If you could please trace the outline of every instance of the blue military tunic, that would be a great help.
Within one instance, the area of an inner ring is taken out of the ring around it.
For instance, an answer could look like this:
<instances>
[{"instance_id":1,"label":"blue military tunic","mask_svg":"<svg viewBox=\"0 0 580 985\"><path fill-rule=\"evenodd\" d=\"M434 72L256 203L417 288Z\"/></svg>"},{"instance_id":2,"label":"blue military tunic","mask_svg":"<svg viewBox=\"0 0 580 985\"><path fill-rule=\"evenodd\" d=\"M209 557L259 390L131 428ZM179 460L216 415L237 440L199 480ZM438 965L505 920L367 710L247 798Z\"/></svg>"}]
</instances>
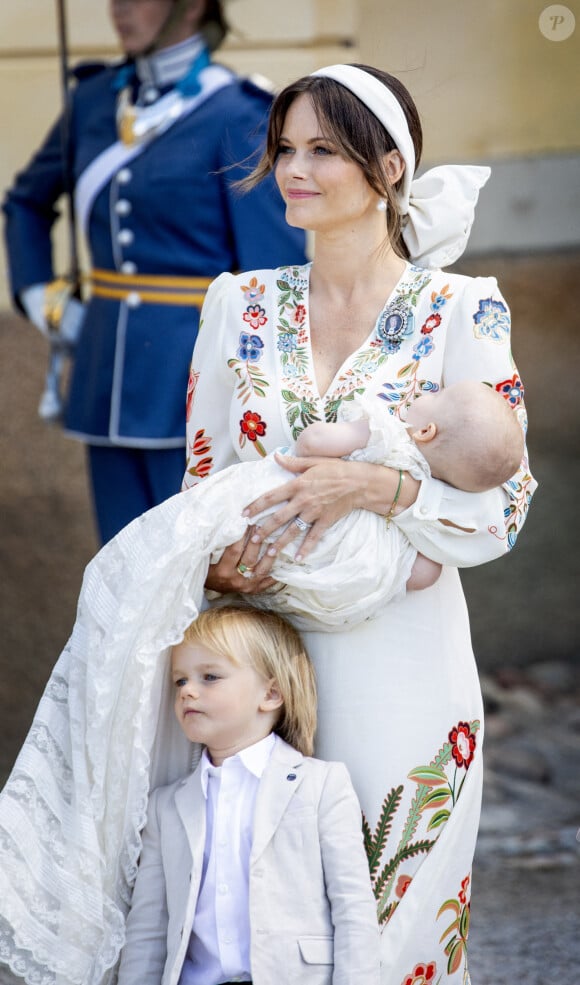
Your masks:
<instances>
[{"instance_id":1,"label":"blue military tunic","mask_svg":"<svg viewBox=\"0 0 580 985\"><path fill-rule=\"evenodd\" d=\"M91 202L85 231L93 267L138 279L144 275L213 278L223 271L300 262L304 256L304 234L285 225L283 201L271 180L249 193L241 193L233 183L247 173L248 163L263 143L271 95L248 81L229 74L224 84L141 148L138 154L114 169ZM199 324L199 308L190 305L151 303L137 287L122 300L94 295L89 301L75 359L65 417L66 430L91 444L110 444L136 448L172 448L185 443L185 402L189 363ZM55 205L64 188L60 130L58 124L9 192L4 205L11 284L17 304L19 292L31 285L54 279L49 235L56 216ZM117 143L116 114L119 71L127 71L126 66L108 66L79 79L72 97L71 162L75 184L100 155Z\"/></svg>"}]
</instances>

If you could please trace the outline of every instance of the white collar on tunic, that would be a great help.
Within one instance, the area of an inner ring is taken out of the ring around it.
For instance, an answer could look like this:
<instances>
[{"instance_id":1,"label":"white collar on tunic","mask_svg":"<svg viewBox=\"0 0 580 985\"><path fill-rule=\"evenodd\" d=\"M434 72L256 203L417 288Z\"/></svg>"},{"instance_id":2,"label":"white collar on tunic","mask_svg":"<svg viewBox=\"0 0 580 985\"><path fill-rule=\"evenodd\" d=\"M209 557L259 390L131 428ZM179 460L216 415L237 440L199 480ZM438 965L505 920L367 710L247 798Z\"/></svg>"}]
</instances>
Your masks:
<instances>
[{"instance_id":1,"label":"white collar on tunic","mask_svg":"<svg viewBox=\"0 0 580 985\"><path fill-rule=\"evenodd\" d=\"M140 83L159 88L163 88L175 84L184 76L205 45L201 34L197 34L175 45L155 51L151 55L138 57L135 62L135 70Z\"/></svg>"},{"instance_id":2,"label":"white collar on tunic","mask_svg":"<svg viewBox=\"0 0 580 985\"><path fill-rule=\"evenodd\" d=\"M209 776L221 776L221 772L224 768L228 769L237 768L241 765L247 771L253 774L256 778L260 779L270 758L277 740L275 733L270 733L269 735L250 746L242 750L234 756L226 758L221 766L216 766L212 764L206 749L203 750L200 762L200 779L203 793L206 799Z\"/></svg>"}]
</instances>

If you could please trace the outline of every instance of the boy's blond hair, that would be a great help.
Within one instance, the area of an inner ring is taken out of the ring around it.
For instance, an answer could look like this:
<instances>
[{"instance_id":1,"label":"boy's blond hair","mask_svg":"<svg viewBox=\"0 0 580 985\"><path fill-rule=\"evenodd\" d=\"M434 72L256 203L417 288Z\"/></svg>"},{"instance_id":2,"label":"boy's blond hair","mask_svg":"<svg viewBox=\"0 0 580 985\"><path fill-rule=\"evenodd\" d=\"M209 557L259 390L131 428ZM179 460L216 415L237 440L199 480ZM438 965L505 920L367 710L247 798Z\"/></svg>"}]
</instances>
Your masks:
<instances>
[{"instance_id":1,"label":"boy's blond hair","mask_svg":"<svg viewBox=\"0 0 580 985\"><path fill-rule=\"evenodd\" d=\"M265 612L242 603L217 606L203 611L185 632L184 642L191 644L199 643L239 665L245 662L266 680L274 679L284 700L274 729L284 740L305 755L312 756L316 726L317 696L314 670L299 634L289 622L274 612Z\"/></svg>"}]
</instances>

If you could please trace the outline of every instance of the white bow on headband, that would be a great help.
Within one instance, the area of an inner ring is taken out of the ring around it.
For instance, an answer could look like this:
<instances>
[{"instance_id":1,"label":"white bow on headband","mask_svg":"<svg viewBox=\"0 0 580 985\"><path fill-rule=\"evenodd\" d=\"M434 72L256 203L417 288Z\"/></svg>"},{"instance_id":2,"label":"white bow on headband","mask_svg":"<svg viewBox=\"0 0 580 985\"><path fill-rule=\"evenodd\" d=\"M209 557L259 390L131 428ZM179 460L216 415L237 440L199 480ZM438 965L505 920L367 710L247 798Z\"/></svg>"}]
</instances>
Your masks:
<instances>
[{"instance_id":1,"label":"white bow on headband","mask_svg":"<svg viewBox=\"0 0 580 985\"><path fill-rule=\"evenodd\" d=\"M405 115L400 104L392 92L374 76L363 70L350 65L338 64L321 69L311 74L332 79L347 88L363 102L379 120L391 136L405 162L405 170L399 195L401 214L407 217L403 232L403 237L413 262L431 269L451 265L464 251L473 222L479 191L487 181L491 173L490 168L467 165L447 165L435 167L414 180L415 162L414 147Z\"/></svg>"}]
</instances>

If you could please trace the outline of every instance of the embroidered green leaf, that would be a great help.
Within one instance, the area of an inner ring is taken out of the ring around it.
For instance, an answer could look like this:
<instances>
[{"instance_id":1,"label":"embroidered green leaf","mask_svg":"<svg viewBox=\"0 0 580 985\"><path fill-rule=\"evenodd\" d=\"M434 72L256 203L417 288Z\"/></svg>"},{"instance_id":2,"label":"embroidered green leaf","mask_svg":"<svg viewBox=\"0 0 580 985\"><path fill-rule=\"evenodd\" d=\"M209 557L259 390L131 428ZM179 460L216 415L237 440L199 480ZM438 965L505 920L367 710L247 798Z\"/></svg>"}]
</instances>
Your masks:
<instances>
[{"instance_id":1,"label":"embroidered green leaf","mask_svg":"<svg viewBox=\"0 0 580 985\"><path fill-rule=\"evenodd\" d=\"M414 857L419 854L428 852L435 842L428 839L421 841L409 844L397 852L397 854L385 865L379 877L375 880L374 887L375 897L379 900L380 906L385 904L390 891L392 881L398 867L402 862Z\"/></svg>"},{"instance_id":2,"label":"embroidered green leaf","mask_svg":"<svg viewBox=\"0 0 580 985\"><path fill-rule=\"evenodd\" d=\"M430 809L435 807L444 805L450 798L450 792L446 789L434 788L428 795L424 801L421 810Z\"/></svg>"},{"instance_id":3,"label":"embroidered green leaf","mask_svg":"<svg viewBox=\"0 0 580 985\"><path fill-rule=\"evenodd\" d=\"M416 360L400 368L397 373L397 378L402 378L407 377L413 375L417 368Z\"/></svg>"},{"instance_id":4,"label":"embroidered green leaf","mask_svg":"<svg viewBox=\"0 0 580 985\"><path fill-rule=\"evenodd\" d=\"M284 400L291 403L297 402L299 398L298 398L296 394L291 391L286 389L282 389L281 393Z\"/></svg>"},{"instance_id":5,"label":"embroidered green leaf","mask_svg":"<svg viewBox=\"0 0 580 985\"><path fill-rule=\"evenodd\" d=\"M288 422L292 426L295 422L299 414L299 410L298 406L294 406L289 409L287 415Z\"/></svg>"},{"instance_id":6,"label":"embroidered green leaf","mask_svg":"<svg viewBox=\"0 0 580 985\"><path fill-rule=\"evenodd\" d=\"M466 941L468 936L469 931L470 919L470 907L466 905L462 909L460 921L459 926L459 932L461 937Z\"/></svg>"},{"instance_id":7,"label":"embroidered green leaf","mask_svg":"<svg viewBox=\"0 0 580 985\"><path fill-rule=\"evenodd\" d=\"M392 789L383 802L374 835L369 832L369 836L365 843L371 876L375 874L380 863L388 835L390 831L394 815L400 803L404 786L400 786Z\"/></svg>"},{"instance_id":8,"label":"embroidered green leaf","mask_svg":"<svg viewBox=\"0 0 580 985\"><path fill-rule=\"evenodd\" d=\"M395 902L391 902L382 912L377 914L380 925L387 923L391 916L394 912L398 904Z\"/></svg>"},{"instance_id":9,"label":"embroidered green leaf","mask_svg":"<svg viewBox=\"0 0 580 985\"><path fill-rule=\"evenodd\" d=\"M436 786L447 781L447 777L443 769L433 766L420 766L410 771L407 777L420 784L424 784L428 786Z\"/></svg>"},{"instance_id":10,"label":"embroidered green leaf","mask_svg":"<svg viewBox=\"0 0 580 985\"><path fill-rule=\"evenodd\" d=\"M459 916L460 910L460 905L457 899L447 899L440 907L437 914L437 920L446 911L450 910L457 916Z\"/></svg>"},{"instance_id":11,"label":"embroidered green leaf","mask_svg":"<svg viewBox=\"0 0 580 985\"><path fill-rule=\"evenodd\" d=\"M449 958L447 966L448 975L454 974L459 968L463 959L464 943L460 940L453 944L449 951Z\"/></svg>"},{"instance_id":12,"label":"embroidered green leaf","mask_svg":"<svg viewBox=\"0 0 580 985\"><path fill-rule=\"evenodd\" d=\"M291 362L295 367L299 374L303 376L308 364L308 357L306 347L297 347L292 354Z\"/></svg>"},{"instance_id":13,"label":"embroidered green leaf","mask_svg":"<svg viewBox=\"0 0 580 985\"><path fill-rule=\"evenodd\" d=\"M443 824L449 819L451 811L447 809L442 809L434 814L430 820L427 829L429 831L441 826Z\"/></svg>"}]
</instances>

